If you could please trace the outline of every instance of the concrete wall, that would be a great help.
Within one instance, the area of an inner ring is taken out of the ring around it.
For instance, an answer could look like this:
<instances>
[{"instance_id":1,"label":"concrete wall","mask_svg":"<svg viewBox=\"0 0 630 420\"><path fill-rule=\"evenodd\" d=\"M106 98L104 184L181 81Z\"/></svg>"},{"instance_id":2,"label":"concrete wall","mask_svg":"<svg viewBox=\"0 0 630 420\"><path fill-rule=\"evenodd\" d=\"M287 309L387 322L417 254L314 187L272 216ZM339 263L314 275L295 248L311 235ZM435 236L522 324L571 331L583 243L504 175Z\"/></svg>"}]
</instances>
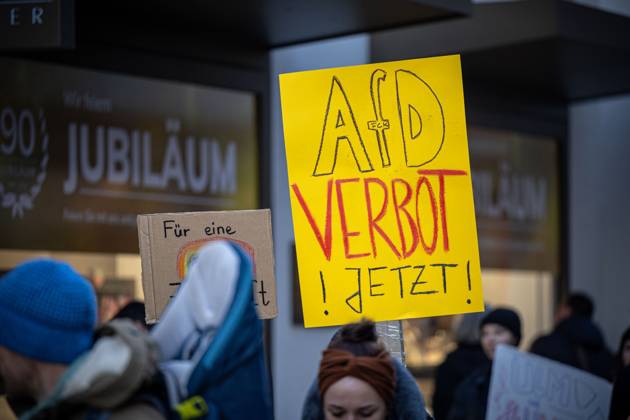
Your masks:
<instances>
[{"instance_id":1,"label":"concrete wall","mask_svg":"<svg viewBox=\"0 0 630 420\"><path fill-rule=\"evenodd\" d=\"M569 241L570 289L575 290L584 290L592 296L598 305L595 317L604 332L609 346L616 351L622 331L630 325L630 307L627 300L630 295L630 266L623 263L630 255L630 240L627 236L630 232L630 197L627 183L630 173L625 158L630 155L630 96L609 98L575 104L570 107L569 162L570 169L569 184L570 199L569 208L570 216ZM630 16L630 0L572 0L576 3L601 9L613 13Z\"/></svg>"},{"instance_id":2,"label":"concrete wall","mask_svg":"<svg viewBox=\"0 0 630 420\"><path fill-rule=\"evenodd\" d=\"M272 323L272 360L275 406L275 419L280 420L294 420L300 418L302 404L308 387L315 377L322 350L327 344L334 330L330 328L308 329L293 324L292 304L293 280L293 256L291 248L293 241L293 232L290 206L278 82L278 74L312 69L360 64L366 63L369 56L369 39L364 34L350 37L279 49L272 51L270 59L271 87L271 129L272 169L271 182L272 186L271 199L274 240L276 262L277 294L279 315Z\"/></svg>"},{"instance_id":3,"label":"concrete wall","mask_svg":"<svg viewBox=\"0 0 630 420\"><path fill-rule=\"evenodd\" d=\"M604 331L608 344L616 351L622 331L630 325L630 99L630 95L626 95L573 104L570 108L569 157L570 172L569 181L569 211L570 223L569 234L570 286L572 290L583 290L593 297L597 305L595 318Z\"/></svg>"}]
</instances>

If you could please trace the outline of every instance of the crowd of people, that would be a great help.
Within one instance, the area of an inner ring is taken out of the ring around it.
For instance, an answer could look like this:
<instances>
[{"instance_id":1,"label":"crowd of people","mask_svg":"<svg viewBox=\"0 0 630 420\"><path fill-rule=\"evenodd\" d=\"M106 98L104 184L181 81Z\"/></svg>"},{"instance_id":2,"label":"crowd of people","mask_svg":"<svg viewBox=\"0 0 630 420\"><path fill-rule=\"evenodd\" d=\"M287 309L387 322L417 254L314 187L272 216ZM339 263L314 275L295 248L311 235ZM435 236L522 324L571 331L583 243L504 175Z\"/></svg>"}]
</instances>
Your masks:
<instances>
[{"instance_id":1,"label":"crowd of people","mask_svg":"<svg viewBox=\"0 0 630 420\"><path fill-rule=\"evenodd\" d=\"M447 355L446 359L437 369L433 406L436 419L455 420L485 420L494 351L498 344L518 346L521 339L521 321L517 312L507 308L498 308L484 315L467 313L459 325L456 336L458 344L456 350ZM553 331L534 340L529 350L533 354L585 371L615 384L609 419L629 420L630 415L628 377L630 370L630 328L624 333L616 358L608 349L601 331L593 321L594 305L589 297L581 293L573 293L560 306L556 316L556 323Z\"/></svg>"},{"instance_id":2,"label":"crowd of people","mask_svg":"<svg viewBox=\"0 0 630 420\"><path fill-rule=\"evenodd\" d=\"M0 396L0 418L47 419L190 419L271 419L273 415L269 383L264 365L261 329L251 293L251 268L248 257L233 244L216 243L203 249L189 270L187 278L155 328L145 325L143 305L134 301L110 321L97 327L96 299L92 286L65 262L40 258L21 264L0 279ZM302 420L357 419L389 420L394 419L420 420L432 418L416 381L402 363L389 354L371 321L365 320L339 328L322 353L318 373L304 399ZM485 420L494 355L499 344L519 347L522 335L520 314L509 308L495 308L482 313L465 315L456 330L457 346L437 370L432 405L433 418L440 420ZM602 333L592 320L595 305L585 294L573 294L560 306L553 331L533 341L530 352L569 365L615 383L609 419L630 420L630 327L624 334L615 357L607 348ZM208 279L221 283L220 294L203 289Z\"/></svg>"}]
</instances>

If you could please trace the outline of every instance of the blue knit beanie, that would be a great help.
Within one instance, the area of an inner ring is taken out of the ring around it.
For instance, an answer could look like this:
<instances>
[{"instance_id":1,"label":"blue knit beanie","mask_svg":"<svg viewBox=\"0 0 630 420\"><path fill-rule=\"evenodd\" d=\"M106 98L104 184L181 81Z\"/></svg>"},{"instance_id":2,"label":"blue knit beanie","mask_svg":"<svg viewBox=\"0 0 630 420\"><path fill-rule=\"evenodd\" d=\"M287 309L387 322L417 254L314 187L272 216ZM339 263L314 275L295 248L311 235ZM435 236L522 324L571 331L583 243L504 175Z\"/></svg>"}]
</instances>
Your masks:
<instances>
[{"instance_id":1,"label":"blue knit beanie","mask_svg":"<svg viewBox=\"0 0 630 420\"><path fill-rule=\"evenodd\" d=\"M68 364L90 348L96 320L96 298L91 285L67 264L50 259L36 259L19 265L0 279L0 345L14 352L33 359L45 362Z\"/></svg>"}]
</instances>

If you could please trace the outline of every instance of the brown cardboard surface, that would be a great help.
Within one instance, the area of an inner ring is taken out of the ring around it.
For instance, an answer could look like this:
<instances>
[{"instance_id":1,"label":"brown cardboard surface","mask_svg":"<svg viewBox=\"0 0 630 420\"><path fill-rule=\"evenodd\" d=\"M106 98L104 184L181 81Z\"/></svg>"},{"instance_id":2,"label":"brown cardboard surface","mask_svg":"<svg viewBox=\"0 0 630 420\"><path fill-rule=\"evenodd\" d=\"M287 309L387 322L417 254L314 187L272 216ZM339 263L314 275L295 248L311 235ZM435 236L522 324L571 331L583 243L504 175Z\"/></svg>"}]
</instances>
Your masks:
<instances>
[{"instance_id":1,"label":"brown cardboard surface","mask_svg":"<svg viewBox=\"0 0 630 420\"><path fill-rule=\"evenodd\" d=\"M186 263L202 245L212 240L227 239L240 245L253 258L255 273L253 283L253 289L259 317L263 319L274 318L277 314L276 291L270 209L254 210L206 212L170 213L138 215L137 221L142 268L142 280L145 297L147 323L157 322L161 314L183 280Z\"/></svg>"},{"instance_id":2,"label":"brown cardboard surface","mask_svg":"<svg viewBox=\"0 0 630 420\"><path fill-rule=\"evenodd\" d=\"M0 396L0 419L3 420L15 420L17 419L14 414L7 402L5 396Z\"/></svg>"}]
</instances>

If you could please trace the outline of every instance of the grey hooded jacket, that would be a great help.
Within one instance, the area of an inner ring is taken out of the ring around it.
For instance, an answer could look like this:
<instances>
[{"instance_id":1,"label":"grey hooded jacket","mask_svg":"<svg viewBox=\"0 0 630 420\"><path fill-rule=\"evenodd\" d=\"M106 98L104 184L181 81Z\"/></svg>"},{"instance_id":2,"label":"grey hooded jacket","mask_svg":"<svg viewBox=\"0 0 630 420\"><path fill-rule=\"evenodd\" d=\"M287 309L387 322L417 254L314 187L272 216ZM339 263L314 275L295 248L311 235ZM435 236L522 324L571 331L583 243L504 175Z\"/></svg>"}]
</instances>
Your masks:
<instances>
[{"instance_id":1,"label":"grey hooded jacket","mask_svg":"<svg viewBox=\"0 0 630 420\"><path fill-rule=\"evenodd\" d=\"M91 350L72 363L57 384L50 396L22 415L19 419L66 419L107 418L113 420L123 420L164 419L163 415L150 403L133 398L140 388L152 379L156 371L158 352L155 342L146 334L140 331L129 320L114 320L97 331L98 338Z\"/></svg>"}]
</instances>

